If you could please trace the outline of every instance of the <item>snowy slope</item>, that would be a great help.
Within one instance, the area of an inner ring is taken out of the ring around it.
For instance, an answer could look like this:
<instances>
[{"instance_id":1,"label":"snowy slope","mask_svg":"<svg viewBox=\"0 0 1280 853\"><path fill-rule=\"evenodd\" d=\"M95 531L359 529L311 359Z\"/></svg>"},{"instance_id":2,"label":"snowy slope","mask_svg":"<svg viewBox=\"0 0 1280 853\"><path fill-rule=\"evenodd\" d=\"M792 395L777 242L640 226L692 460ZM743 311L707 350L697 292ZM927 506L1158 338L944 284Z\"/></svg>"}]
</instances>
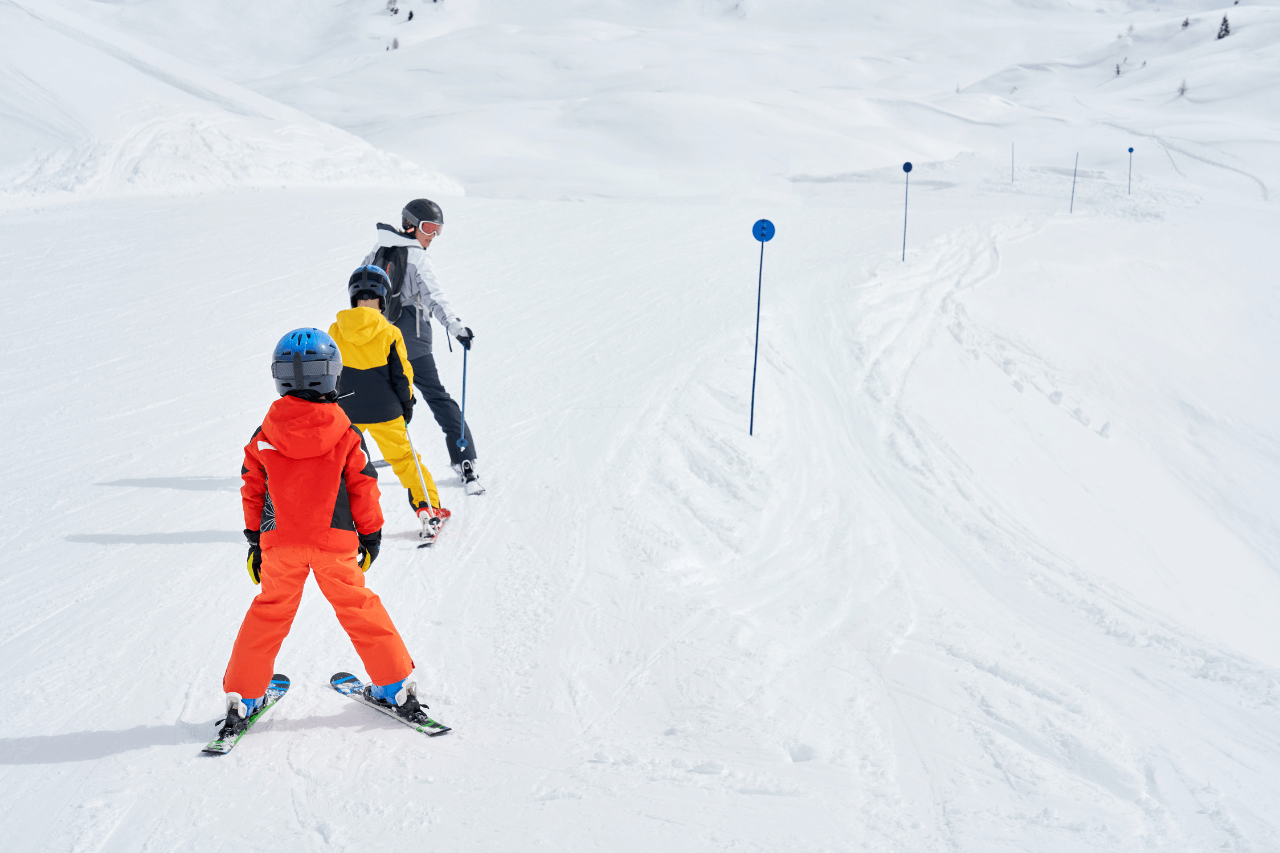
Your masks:
<instances>
[{"instance_id":1,"label":"snowy slope","mask_svg":"<svg viewBox=\"0 0 1280 853\"><path fill-rule=\"evenodd\" d=\"M401 187L317 167L282 190L214 193L204 163L184 156L138 191L125 180L61 184L67 195L28 192L0 213L0 274L13 340L0 387L11 421L2 509L10 559L0 571L0 666L12 700L0 744L0 823L15 850L367 850L370 844L474 850L1268 850L1280 847L1280 632L1273 615L1280 600L1280 410L1274 393L1280 308L1269 256L1275 140L1273 6L1231 8L1234 36L1212 39L1221 8L991 3L961 11L917 2L890 10L817 3L567 3L417 3L413 25L380 14L383 3L202 6L154 1L60 6L95 43L116 43L258 110L255 127L306 126L324 158L346 145L397 169L438 170L468 193L445 201L447 230L431 251L455 307L479 335L469 361L468 402L489 494L472 500L450 481L438 431L424 418L413 431L456 519L436 550L416 551L400 490L384 481L389 543L368 577L409 642L429 705L456 731L430 742L329 692L328 675L360 665L323 599L310 588L277 664L295 685L270 722L224 759L198 756L220 708L220 674L253 588L244 575L237 475L241 448L274 395L264 359L284 330L332 321L347 274L408 196L436 192L428 177ZM121 72L92 125L123 137L139 126L118 101L148 97L175 111L194 101ZM756 436L746 435L758 251L747 229L764 214L779 226L765 253ZM4 120L28 135L20 157L68 146L75 135L9 109ZM438 82L416 102L377 97L418 73ZM902 262L902 159L914 159L906 262ZM282 148L235 155L246 169L272 169ZM462 355L438 351L445 385L458 391ZM81 40L70 56L115 68ZM1126 186L1127 146L1138 147L1132 196ZM1083 164L1069 214L1073 153ZM159 53L165 33L184 61Z\"/></svg>"},{"instance_id":2,"label":"snowy slope","mask_svg":"<svg viewBox=\"0 0 1280 853\"><path fill-rule=\"evenodd\" d=\"M409 180L450 196L460 191L456 184L373 147L366 142L188 64L167 53L97 25L53 3L40 0L15 0L0 7L0 203L7 205L98 195L183 193L251 187L397 185Z\"/></svg>"}]
</instances>

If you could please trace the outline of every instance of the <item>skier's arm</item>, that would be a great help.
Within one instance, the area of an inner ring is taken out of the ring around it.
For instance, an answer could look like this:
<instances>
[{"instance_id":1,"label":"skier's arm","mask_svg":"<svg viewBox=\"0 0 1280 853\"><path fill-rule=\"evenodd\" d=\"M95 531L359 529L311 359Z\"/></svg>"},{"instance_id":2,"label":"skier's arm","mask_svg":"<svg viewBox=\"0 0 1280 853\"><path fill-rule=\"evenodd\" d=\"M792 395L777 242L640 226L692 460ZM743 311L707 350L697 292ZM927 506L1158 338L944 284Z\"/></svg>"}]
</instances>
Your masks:
<instances>
[{"instance_id":1,"label":"skier's arm","mask_svg":"<svg viewBox=\"0 0 1280 853\"><path fill-rule=\"evenodd\" d=\"M406 278L410 281L415 292L421 295L423 308L444 327L452 338L463 332L464 326L450 305L436 277L430 260L425 252L419 252L416 259L411 260L407 263Z\"/></svg>"},{"instance_id":2,"label":"skier's arm","mask_svg":"<svg viewBox=\"0 0 1280 853\"><path fill-rule=\"evenodd\" d=\"M366 535L379 531L383 525L383 518L380 506L380 493L377 483L377 474L368 455L363 435L353 425L352 429L360 436L359 442L353 445L346 460L343 473L353 518L359 535Z\"/></svg>"},{"instance_id":3,"label":"skier's arm","mask_svg":"<svg viewBox=\"0 0 1280 853\"><path fill-rule=\"evenodd\" d=\"M387 358L387 363L391 385L403 407L409 407L413 396L413 369L407 357L407 350L402 333L398 328L393 326L394 338L390 346Z\"/></svg>"},{"instance_id":4,"label":"skier's arm","mask_svg":"<svg viewBox=\"0 0 1280 853\"><path fill-rule=\"evenodd\" d=\"M242 503L246 531L260 531L262 515L266 493L266 471L257 454L255 442L261 431L260 426L254 433L248 445L244 447L245 456L242 464L241 475L244 484L241 489Z\"/></svg>"}]
</instances>

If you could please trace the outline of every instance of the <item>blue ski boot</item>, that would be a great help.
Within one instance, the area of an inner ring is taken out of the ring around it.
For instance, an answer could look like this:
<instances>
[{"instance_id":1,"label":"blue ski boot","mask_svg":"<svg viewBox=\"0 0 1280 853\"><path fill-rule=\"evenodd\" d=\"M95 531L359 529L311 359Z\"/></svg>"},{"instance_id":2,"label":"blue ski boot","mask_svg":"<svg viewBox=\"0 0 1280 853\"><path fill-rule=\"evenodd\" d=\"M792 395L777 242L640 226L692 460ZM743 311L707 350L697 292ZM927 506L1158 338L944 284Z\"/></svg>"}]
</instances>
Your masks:
<instances>
[{"instance_id":1,"label":"blue ski boot","mask_svg":"<svg viewBox=\"0 0 1280 853\"><path fill-rule=\"evenodd\" d=\"M423 712L428 706L420 703L416 697L416 682L410 681L406 678L392 684L382 686L370 685L365 688L366 697L383 707L390 708L397 716L416 725L428 725L432 720Z\"/></svg>"}]
</instances>

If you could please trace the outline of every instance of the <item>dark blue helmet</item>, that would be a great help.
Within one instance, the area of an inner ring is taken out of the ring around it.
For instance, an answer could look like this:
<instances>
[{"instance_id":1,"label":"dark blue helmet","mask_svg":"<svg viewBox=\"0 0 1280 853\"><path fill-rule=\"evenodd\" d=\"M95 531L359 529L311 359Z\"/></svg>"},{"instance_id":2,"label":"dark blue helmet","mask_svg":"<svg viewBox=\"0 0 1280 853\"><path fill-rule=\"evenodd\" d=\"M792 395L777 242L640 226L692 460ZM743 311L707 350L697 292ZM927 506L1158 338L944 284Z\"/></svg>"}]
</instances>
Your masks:
<instances>
[{"instance_id":1,"label":"dark blue helmet","mask_svg":"<svg viewBox=\"0 0 1280 853\"><path fill-rule=\"evenodd\" d=\"M379 304L385 307L386 297L390 289L390 281L385 271L376 265L366 265L358 268L354 271L349 279L348 289L352 307L355 307L357 300L361 298L366 299L375 297L381 300Z\"/></svg>"},{"instance_id":2,"label":"dark blue helmet","mask_svg":"<svg viewBox=\"0 0 1280 853\"><path fill-rule=\"evenodd\" d=\"M335 341L327 334L315 328L300 328L290 332L280 339L273 353L272 374L276 382L278 392L282 397L292 391L312 391L322 395L335 391L342 368L341 354Z\"/></svg>"}]
</instances>

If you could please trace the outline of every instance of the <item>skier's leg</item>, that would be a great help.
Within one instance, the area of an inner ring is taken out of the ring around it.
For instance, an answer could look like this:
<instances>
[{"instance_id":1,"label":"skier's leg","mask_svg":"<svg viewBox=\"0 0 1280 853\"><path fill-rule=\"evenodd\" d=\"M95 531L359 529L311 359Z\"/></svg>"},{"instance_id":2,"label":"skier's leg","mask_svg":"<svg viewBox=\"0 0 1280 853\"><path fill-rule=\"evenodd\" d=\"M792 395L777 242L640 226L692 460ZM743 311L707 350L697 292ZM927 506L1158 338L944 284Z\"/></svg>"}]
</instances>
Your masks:
<instances>
[{"instance_id":1,"label":"skier's leg","mask_svg":"<svg viewBox=\"0 0 1280 853\"><path fill-rule=\"evenodd\" d=\"M406 426L402 417L390 421L362 426L375 440L383 455L402 485L411 492L415 507L427 499L433 508L440 508L439 497L434 479L419 455L417 466L406 433ZM422 491L424 481L427 489L425 498ZM418 465L421 465L422 478L420 481Z\"/></svg>"},{"instance_id":2,"label":"skier's leg","mask_svg":"<svg viewBox=\"0 0 1280 853\"><path fill-rule=\"evenodd\" d=\"M309 570L305 550L294 546L264 547L261 571L261 590L253 600L239 630L223 680L224 693L236 692L243 697L259 697L265 694L273 673L275 659L283 640L287 636L300 601Z\"/></svg>"},{"instance_id":3,"label":"skier's leg","mask_svg":"<svg viewBox=\"0 0 1280 853\"><path fill-rule=\"evenodd\" d=\"M357 564L355 553L341 554L310 548L310 563L320 589L334 609L339 621L351 640L372 682L376 684L390 684L407 678L414 670L414 663L378 596L365 586L364 575Z\"/></svg>"},{"instance_id":4,"label":"skier's leg","mask_svg":"<svg viewBox=\"0 0 1280 853\"><path fill-rule=\"evenodd\" d=\"M414 383L445 435L451 464L458 464L465 459L475 461L476 449L469 422L466 426L467 447L459 450L457 443L462 427L462 418L459 406L450 396L440 382L433 355L428 354L410 360L414 373Z\"/></svg>"}]
</instances>

